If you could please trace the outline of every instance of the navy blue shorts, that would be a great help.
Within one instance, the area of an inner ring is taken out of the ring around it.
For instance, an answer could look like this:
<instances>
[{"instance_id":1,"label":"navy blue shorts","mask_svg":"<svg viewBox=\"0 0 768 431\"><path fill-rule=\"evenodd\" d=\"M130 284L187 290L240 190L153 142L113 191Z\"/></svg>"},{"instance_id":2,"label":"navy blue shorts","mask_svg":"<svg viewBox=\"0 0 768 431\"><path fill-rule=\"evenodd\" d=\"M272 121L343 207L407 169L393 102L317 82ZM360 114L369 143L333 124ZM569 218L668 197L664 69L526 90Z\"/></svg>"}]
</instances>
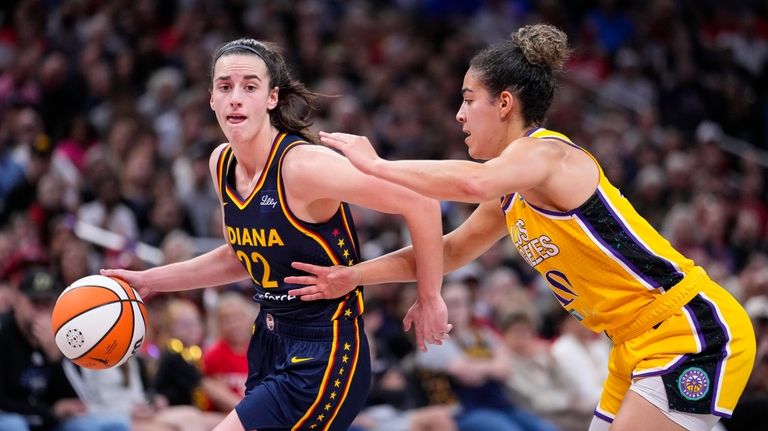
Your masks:
<instances>
[{"instance_id":1,"label":"navy blue shorts","mask_svg":"<svg viewBox=\"0 0 768 431\"><path fill-rule=\"evenodd\" d=\"M368 342L363 330L362 318L312 324L275 318L269 314L262 312L256 320L248 351L249 371L245 397L235 408L241 422L246 430L270 431L285 430L302 430L313 431L324 430L339 431L346 430L366 402L371 383L371 368Z\"/></svg>"}]
</instances>

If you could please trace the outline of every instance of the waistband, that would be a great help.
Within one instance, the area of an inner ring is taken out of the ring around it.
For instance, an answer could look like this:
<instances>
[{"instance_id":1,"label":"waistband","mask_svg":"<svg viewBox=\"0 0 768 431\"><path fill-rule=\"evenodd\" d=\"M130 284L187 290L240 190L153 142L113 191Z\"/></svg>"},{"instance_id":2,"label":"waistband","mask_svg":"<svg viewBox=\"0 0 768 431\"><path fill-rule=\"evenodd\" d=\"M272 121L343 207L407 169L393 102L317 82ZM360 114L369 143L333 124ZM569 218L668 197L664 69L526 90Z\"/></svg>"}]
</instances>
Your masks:
<instances>
[{"instance_id":1,"label":"waistband","mask_svg":"<svg viewBox=\"0 0 768 431\"><path fill-rule=\"evenodd\" d=\"M256 319L255 324L256 328L263 328L277 335L310 340L330 340L355 336L358 331L362 334L363 326L363 319L359 316L353 319L345 320L321 321L298 321L275 316L268 312L260 312Z\"/></svg>"},{"instance_id":2,"label":"waistband","mask_svg":"<svg viewBox=\"0 0 768 431\"><path fill-rule=\"evenodd\" d=\"M704 289L702 282L709 278L703 268L696 266L681 281L667 291L659 296L642 310L638 318L623 326L605 331L614 344L620 344L645 332L674 314L689 302Z\"/></svg>"}]
</instances>

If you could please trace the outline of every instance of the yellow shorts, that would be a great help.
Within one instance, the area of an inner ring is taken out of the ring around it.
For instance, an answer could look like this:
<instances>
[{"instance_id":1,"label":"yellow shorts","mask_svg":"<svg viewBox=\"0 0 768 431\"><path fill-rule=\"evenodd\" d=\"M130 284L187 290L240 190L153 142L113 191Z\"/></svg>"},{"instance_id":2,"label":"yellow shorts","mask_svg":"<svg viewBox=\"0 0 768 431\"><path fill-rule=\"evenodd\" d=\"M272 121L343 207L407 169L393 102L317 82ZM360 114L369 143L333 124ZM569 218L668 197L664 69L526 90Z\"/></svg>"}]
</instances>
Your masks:
<instances>
[{"instance_id":1,"label":"yellow shorts","mask_svg":"<svg viewBox=\"0 0 768 431\"><path fill-rule=\"evenodd\" d=\"M609 371L595 415L609 422L613 420L632 381L651 376L662 376L670 409L686 413L711 414L723 417L730 417L751 373L755 359L756 341L751 321L741 305L724 289L705 276L696 280L700 292L681 309L643 333L615 345L612 349L609 361Z\"/></svg>"}]
</instances>

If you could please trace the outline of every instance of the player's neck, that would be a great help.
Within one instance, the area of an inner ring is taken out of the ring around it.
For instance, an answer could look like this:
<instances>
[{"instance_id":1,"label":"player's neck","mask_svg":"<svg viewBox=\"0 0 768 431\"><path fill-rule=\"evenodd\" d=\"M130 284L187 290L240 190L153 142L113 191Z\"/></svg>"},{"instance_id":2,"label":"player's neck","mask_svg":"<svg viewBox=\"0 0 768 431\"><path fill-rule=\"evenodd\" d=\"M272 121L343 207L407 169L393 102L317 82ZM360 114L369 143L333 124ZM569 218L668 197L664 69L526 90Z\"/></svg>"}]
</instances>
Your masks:
<instances>
[{"instance_id":1,"label":"player's neck","mask_svg":"<svg viewBox=\"0 0 768 431\"><path fill-rule=\"evenodd\" d=\"M247 176L252 177L261 172L266 164L274 142L279 133L277 129L269 125L268 127L262 128L256 136L248 142L231 142L233 151L240 167L245 170Z\"/></svg>"},{"instance_id":2,"label":"player's neck","mask_svg":"<svg viewBox=\"0 0 768 431\"><path fill-rule=\"evenodd\" d=\"M499 147L494 157L498 157L504 150L516 140L524 136L530 129L530 127L526 127L523 123L522 119L518 117L514 117L507 121L503 130L503 136L499 143Z\"/></svg>"}]
</instances>

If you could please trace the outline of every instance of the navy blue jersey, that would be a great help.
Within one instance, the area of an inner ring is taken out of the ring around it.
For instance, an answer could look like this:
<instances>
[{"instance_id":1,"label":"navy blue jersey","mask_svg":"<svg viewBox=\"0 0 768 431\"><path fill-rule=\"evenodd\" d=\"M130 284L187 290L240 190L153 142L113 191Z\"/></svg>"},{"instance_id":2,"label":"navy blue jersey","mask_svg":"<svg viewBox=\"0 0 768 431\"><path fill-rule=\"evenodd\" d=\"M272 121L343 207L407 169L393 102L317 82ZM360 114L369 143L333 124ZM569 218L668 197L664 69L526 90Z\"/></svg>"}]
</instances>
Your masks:
<instances>
[{"instance_id":1,"label":"navy blue jersey","mask_svg":"<svg viewBox=\"0 0 768 431\"><path fill-rule=\"evenodd\" d=\"M288 207L281 172L281 167L285 154L297 145L311 145L299 136L280 133L272 144L269 158L256 185L248 196L240 196L235 185L235 169L237 161L231 148L228 144L220 154L217 166L217 176L224 209L224 218L227 240L254 282L254 300L261 304L261 310L278 317L304 321L330 321L340 319L351 319L363 313L362 287L357 288L343 298L305 302L287 293L291 289L304 286L287 284L283 280L287 276L304 274L290 266L294 260L323 266L338 265L352 265L359 262L359 246L352 219L347 203L342 203L337 211L326 223L308 223L295 216Z\"/></svg>"}]
</instances>

